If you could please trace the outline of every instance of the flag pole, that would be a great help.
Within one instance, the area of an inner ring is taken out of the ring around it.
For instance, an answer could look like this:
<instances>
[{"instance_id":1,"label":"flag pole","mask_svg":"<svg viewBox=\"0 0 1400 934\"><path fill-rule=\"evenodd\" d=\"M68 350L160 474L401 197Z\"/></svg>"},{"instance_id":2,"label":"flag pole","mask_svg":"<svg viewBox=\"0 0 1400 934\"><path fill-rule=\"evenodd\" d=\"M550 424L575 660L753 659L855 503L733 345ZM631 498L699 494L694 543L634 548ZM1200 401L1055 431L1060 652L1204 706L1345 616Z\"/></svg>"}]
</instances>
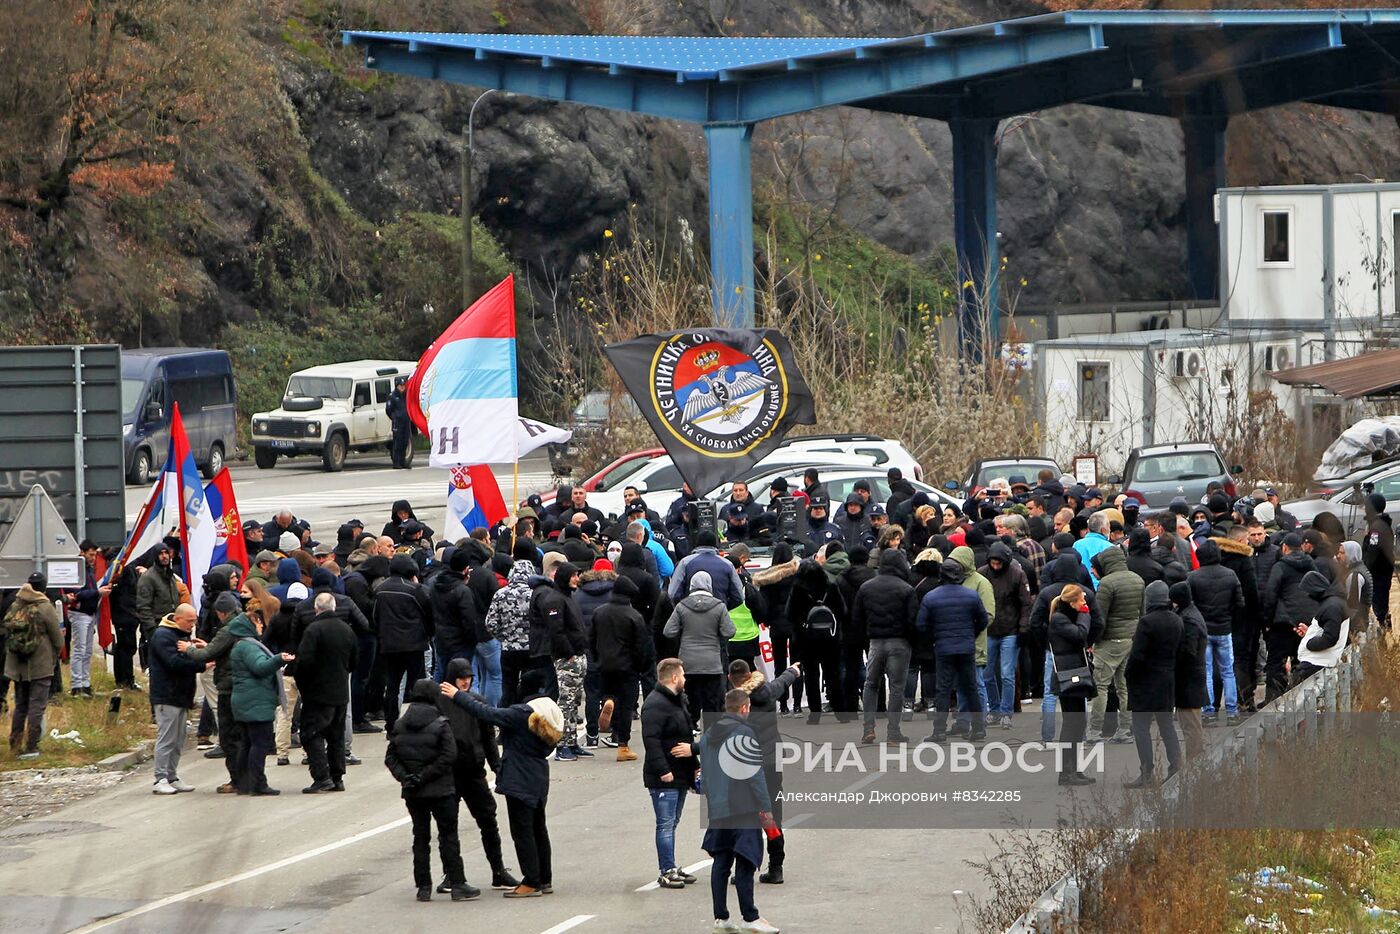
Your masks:
<instances>
[{"instance_id":1,"label":"flag pole","mask_svg":"<svg viewBox=\"0 0 1400 934\"><path fill-rule=\"evenodd\" d=\"M513 476L512 495L510 507L510 513L512 517L516 517L518 522L518 491L519 461L517 456L513 463ZM512 522L511 527L512 538L511 536L512 553L516 540L516 528L517 522Z\"/></svg>"}]
</instances>

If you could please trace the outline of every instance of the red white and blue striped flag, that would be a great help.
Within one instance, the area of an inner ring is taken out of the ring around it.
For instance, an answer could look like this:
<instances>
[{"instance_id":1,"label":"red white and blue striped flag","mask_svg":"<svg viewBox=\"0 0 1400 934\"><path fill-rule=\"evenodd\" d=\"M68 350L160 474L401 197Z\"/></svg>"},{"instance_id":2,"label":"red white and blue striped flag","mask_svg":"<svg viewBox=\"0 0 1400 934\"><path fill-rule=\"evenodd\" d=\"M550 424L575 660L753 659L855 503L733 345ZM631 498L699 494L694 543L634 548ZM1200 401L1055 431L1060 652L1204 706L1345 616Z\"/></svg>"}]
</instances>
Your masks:
<instances>
[{"instance_id":1,"label":"red white and blue striped flag","mask_svg":"<svg viewBox=\"0 0 1400 934\"><path fill-rule=\"evenodd\" d=\"M406 387L409 416L429 440L430 467L445 468L468 465L517 461L518 395L513 277L508 276L465 311L424 353Z\"/></svg>"}]
</instances>

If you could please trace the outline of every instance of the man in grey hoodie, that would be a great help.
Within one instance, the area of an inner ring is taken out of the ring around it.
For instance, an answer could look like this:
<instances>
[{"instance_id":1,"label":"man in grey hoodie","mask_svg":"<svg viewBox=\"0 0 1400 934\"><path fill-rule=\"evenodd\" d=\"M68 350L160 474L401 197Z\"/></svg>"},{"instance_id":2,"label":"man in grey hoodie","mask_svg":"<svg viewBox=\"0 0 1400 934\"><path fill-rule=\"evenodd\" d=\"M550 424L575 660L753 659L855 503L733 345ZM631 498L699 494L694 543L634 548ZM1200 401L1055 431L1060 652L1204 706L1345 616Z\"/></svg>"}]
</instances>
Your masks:
<instances>
[{"instance_id":1,"label":"man in grey hoodie","mask_svg":"<svg viewBox=\"0 0 1400 934\"><path fill-rule=\"evenodd\" d=\"M669 638L679 637L679 656L684 665L686 676L685 693L690 714L694 722L699 723L702 711L722 711L725 688L723 683L726 667L725 646L736 630L725 604L713 595L711 575L705 571L698 571L691 576L688 594L677 603L663 630L663 635Z\"/></svg>"}]
</instances>

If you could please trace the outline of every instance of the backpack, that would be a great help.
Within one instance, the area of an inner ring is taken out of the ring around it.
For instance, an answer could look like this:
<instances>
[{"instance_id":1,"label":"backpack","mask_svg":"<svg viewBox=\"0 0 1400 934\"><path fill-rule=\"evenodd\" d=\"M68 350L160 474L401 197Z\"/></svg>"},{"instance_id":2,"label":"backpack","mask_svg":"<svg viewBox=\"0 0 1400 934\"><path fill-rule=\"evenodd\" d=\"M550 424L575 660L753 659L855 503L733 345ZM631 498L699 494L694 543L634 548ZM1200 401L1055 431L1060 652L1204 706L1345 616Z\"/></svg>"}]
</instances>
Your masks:
<instances>
[{"instance_id":1,"label":"backpack","mask_svg":"<svg viewBox=\"0 0 1400 934\"><path fill-rule=\"evenodd\" d=\"M5 614L3 625L6 649L22 659L27 659L34 654L43 639L47 637L46 622L42 614L42 604L34 603L27 603L16 600Z\"/></svg>"},{"instance_id":2,"label":"backpack","mask_svg":"<svg viewBox=\"0 0 1400 934\"><path fill-rule=\"evenodd\" d=\"M809 632L834 635L837 627L837 621L831 609L822 601L813 606L809 611L806 618L806 625Z\"/></svg>"}]
</instances>

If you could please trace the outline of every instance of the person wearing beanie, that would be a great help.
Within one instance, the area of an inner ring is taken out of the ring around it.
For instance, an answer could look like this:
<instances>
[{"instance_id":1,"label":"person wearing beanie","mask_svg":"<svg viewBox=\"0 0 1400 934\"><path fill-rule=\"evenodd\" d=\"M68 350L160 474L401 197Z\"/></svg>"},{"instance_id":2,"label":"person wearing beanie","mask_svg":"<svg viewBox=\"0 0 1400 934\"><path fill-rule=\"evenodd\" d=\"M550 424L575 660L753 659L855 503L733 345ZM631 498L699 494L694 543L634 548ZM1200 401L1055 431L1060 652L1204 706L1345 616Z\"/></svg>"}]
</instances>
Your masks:
<instances>
[{"instance_id":1,"label":"person wearing beanie","mask_svg":"<svg viewBox=\"0 0 1400 934\"><path fill-rule=\"evenodd\" d=\"M1181 766L1181 753L1173 715L1175 704L1177 659L1183 634L1183 619L1174 611L1169 586L1160 580L1147 585L1143 593L1143 613L1134 632L1126 666L1127 698L1132 715L1132 730L1140 765L1139 777L1125 786L1131 788L1154 787L1158 781L1155 771L1152 726L1156 723L1168 760L1168 776L1175 774ZM1229 698L1233 700L1233 676L1229 676Z\"/></svg>"},{"instance_id":2,"label":"person wearing beanie","mask_svg":"<svg viewBox=\"0 0 1400 934\"><path fill-rule=\"evenodd\" d=\"M633 761L638 757L630 749L631 727L642 675L650 669L655 660L654 642L648 624L632 604L639 590L631 578L619 575L613 582L607 603L594 611L588 634L590 656L597 659L602 704L596 723L597 734L607 734L610 729L617 746L617 762Z\"/></svg>"},{"instance_id":3,"label":"person wearing beanie","mask_svg":"<svg viewBox=\"0 0 1400 934\"><path fill-rule=\"evenodd\" d=\"M1389 609L1391 586L1395 568L1395 535L1391 517L1387 514L1385 497L1377 492L1366 496L1365 507L1366 528L1362 540L1362 562L1371 575L1372 585L1372 608L1377 620L1383 628L1390 629L1391 621Z\"/></svg>"},{"instance_id":4,"label":"person wearing beanie","mask_svg":"<svg viewBox=\"0 0 1400 934\"><path fill-rule=\"evenodd\" d=\"M718 554L718 538L713 531L703 530L695 535L695 549L677 564L667 587L667 593L673 603L679 603L690 591L690 583L695 573L706 572L713 586L713 595L721 600L730 611L744 603L743 587L737 571L729 561ZM687 664L687 673L694 674L691 668Z\"/></svg>"},{"instance_id":5,"label":"person wearing beanie","mask_svg":"<svg viewBox=\"0 0 1400 934\"><path fill-rule=\"evenodd\" d=\"M1258 502L1253 509L1253 517L1259 521L1266 531L1272 533L1281 530L1276 520L1275 508L1269 502Z\"/></svg>"},{"instance_id":6,"label":"person wearing beanie","mask_svg":"<svg viewBox=\"0 0 1400 934\"><path fill-rule=\"evenodd\" d=\"M10 752L22 759L37 759L43 734L43 720L63 644L59 615L53 603L46 594L47 580L44 574L36 572L20 588L6 616L5 627L14 627L20 618L26 622L25 636L18 636L12 629L4 645L4 677L15 684L15 700L9 738Z\"/></svg>"},{"instance_id":7,"label":"person wearing beanie","mask_svg":"<svg viewBox=\"0 0 1400 934\"><path fill-rule=\"evenodd\" d=\"M491 638L485 629L484 615L479 610L478 601L469 588L465 574L469 563L469 553L464 549L450 549L446 567L441 569L422 589L427 595L432 608L438 675L444 674L447 664L456 659L473 660L477 643Z\"/></svg>"},{"instance_id":8,"label":"person wearing beanie","mask_svg":"<svg viewBox=\"0 0 1400 934\"><path fill-rule=\"evenodd\" d=\"M1182 634L1174 665L1174 696L1177 723L1183 740L1185 760L1191 760L1204 751L1204 734L1201 712L1209 697L1210 686L1207 680L1205 664L1208 634L1205 620L1194 605L1189 581L1180 581L1169 586L1171 604L1182 621Z\"/></svg>"},{"instance_id":9,"label":"person wearing beanie","mask_svg":"<svg viewBox=\"0 0 1400 934\"><path fill-rule=\"evenodd\" d=\"M1301 585L1303 577L1316 568L1314 558L1303 551L1303 539L1295 531L1284 535L1280 543L1280 554L1271 569L1269 579L1261 591L1261 615L1267 652L1265 669L1267 681L1265 703L1270 702L1289 689L1288 676L1284 666L1292 659L1295 663L1300 639L1296 630L1299 624L1306 624L1312 619L1316 604L1304 594Z\"/></svg>"},{"instance_id":10,"label":"person wearing beanie","mask_svg":"<svg viewBox=\"0 0 1400 934\"><path fill-rule=\"evenodd\" d=\"M458 833L458 811L453 769L458 753L458 744L451 726L438 707L439 687L427 678L413 683L406 697L406 707L390 733L385 759L386 767L401 786L401 794L412 821L413 837L413 872L418 902L430 901L433 893L430 853L431 827L436 822L440 855L446 880L443 885L454 902L480 898L481 890L468 884L465 878Z\"/></svg>"},{"instance_id":11,"label":"person wearing beanie","mask_svg":"<svg viewBox=\"0 0 1400 934\"><path fill-rule=\"evenodd\" d=\"M214 662L213 683L217 699L215 710L218 725L219 741L229 781L216 789L221 794L233 794L240 790L240 782L243 777L237 772L243 739L243 730L234 715L232 704L233 677L229 659L233 648L241 639L255 634L250 623L242 627L231 627L229 623L237 617L247 624L238 595L226 590L218 594L212 604L212 615L217 624L212 637L208 642L198 637L189 643L185 651L191 660L201 663Z\"/></svg>"},{"instance_id":12,"label":"person wearing beanie","mask_svg":"<svg viewBox=\"0 0 1400 934\"><path fill-rule=\"evenodd\" d=\"M536 581L530 604L530 656L553 666L558 690L558 704L563 716L562 730L555 752L555 761L576 762L581 752L588 758L593 754L580 746L577 731L580 720L579 708L583 701L587 671L587 643L581 609L574 595L580 585L580 570L568 561L551 563L549 554L546 558L547 577Z\"/></svg>"},{"instance_id":13,"label":"person wearing beanie","mask_svg":"<svg viewBox=\"0 0 1400 934\"><path fill-rule=\"evenodd\" d=\"M499 768L496 772L496 791L505 798L511 832L523 877L519 885L503 893L505 898L532 898L552 893L552 849L546 823L546 809L549 787L549 756L565 738L566 727L564 711L544 692L547 673L538 669L527 672L521 680L522 702L508 707L493 707L484 703L478 695L459 690L453 682L445 682L440 687L441 694L482 722L499 728L503 750Z\"/></svg>"},{"instance_id":14,"label":"person wearing beanie","mask_svg":"<svg viewBox=\"0 0 1400 934\"><path fill-rule=\"evenodd\" d=\"M618 575L606 559L596 559L581 572L574 598L579 609L586 638L591 636L595 612L610 601ZM585 736L580 752L586 758L600 745L599 716L605 698L597 658L589 640L586 652L587 670L584 682Z\"/></svg>"},{"instance_id":15,"label":"person wearing beanie","mask_svg":"<svg viewBox=\"0 0 1400 934\"><path fill-rule=\"evenodd\" d=\"M389 562L389 575L379 586L374 599L374 627L379 637L379 652L384 672L383 725L386 731L391 730L398 713L400 689L406 677L409 686L426 676L424 654L435 633L432 602L417 581L418 565L410 555L396 554Z\"/></svg>"}]
</instances>

